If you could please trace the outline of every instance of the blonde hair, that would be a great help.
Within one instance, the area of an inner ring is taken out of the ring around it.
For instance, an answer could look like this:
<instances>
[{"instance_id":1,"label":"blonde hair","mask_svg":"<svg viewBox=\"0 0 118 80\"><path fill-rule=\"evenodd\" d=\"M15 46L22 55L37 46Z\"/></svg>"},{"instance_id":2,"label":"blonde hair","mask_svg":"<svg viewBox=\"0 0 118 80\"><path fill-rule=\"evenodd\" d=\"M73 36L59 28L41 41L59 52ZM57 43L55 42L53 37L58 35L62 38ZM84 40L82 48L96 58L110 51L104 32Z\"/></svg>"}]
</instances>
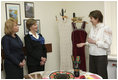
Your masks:
<instances>
[{"instance_id":1,"label":"blonde hair","mask_svg":"<svg viewBox=\"0 0 118 80\"><path fill-rule=\"evenodd\" d=\"M17 21L15 19L11 18L9 19L5 22L5 24L4 33L10 35L12 34L13 30L12 30L14 26L15 22L17 25Z\"/></svg>"}]
</instances>

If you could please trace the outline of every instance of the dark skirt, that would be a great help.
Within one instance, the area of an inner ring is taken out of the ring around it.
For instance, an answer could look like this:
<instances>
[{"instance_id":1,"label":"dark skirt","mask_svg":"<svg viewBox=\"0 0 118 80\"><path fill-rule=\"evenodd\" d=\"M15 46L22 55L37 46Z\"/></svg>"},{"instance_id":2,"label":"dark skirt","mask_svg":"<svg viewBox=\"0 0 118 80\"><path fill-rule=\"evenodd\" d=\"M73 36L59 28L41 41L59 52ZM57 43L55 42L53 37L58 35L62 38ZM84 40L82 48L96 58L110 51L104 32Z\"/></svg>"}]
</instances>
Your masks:
<instances>
[{"instance_id":1,"label":"dark skirt","mask_svg":"<svg viewBox=\"0 0 118 80\"><path fill-rule=\"evenodd\" d=\"M6 79L23 79L23 68L20 68L20 66L9 64L4 64L4 67L6 75Z\"/></svg>"},{"instance_id":2,"label":"dark skirt","mask_svg":"<svg viewBox=\"0 0 118 80\"><path fill-rule=\"evenodd\" d=\"M44 71L44 64L43 66L39 65L27 65L28 69L28 74L39 71Z\"/></svg>"},{"instance_id":3,"label":"dark skirt","mask_svg":"<svg viewBox=\"0 0 118 80\"><path fill-rule=\"evenodd\" d=\"M107 55L99 56L94 56L90 55L89 58L89 71L96 74L100 75L103 79L108 79L107 68L108 60L107 59Z\"/></svg>"}]
</instances>

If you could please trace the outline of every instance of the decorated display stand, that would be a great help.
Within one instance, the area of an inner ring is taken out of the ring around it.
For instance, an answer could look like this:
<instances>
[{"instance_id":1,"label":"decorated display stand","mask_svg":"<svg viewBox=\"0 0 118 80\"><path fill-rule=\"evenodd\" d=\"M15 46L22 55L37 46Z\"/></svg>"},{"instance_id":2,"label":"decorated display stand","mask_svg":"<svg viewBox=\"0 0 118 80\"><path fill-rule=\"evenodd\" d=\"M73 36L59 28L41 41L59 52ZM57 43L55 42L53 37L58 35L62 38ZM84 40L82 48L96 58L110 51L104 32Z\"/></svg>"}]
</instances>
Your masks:
<instances>
[{"instance_id":1,"label":"decorated display stand","mask_svg":"<svg viewBox=\"0 0 118 80\"><path fill-rule=\"evenodd\" d=\"M74 75L75 77L79 77L80 75L80 73L79 70L80 72L79 68L80 60L80 56L76 56L75 60L73 55L72 57L73 67L74 71Z\"/></svg>"}]
</instances>

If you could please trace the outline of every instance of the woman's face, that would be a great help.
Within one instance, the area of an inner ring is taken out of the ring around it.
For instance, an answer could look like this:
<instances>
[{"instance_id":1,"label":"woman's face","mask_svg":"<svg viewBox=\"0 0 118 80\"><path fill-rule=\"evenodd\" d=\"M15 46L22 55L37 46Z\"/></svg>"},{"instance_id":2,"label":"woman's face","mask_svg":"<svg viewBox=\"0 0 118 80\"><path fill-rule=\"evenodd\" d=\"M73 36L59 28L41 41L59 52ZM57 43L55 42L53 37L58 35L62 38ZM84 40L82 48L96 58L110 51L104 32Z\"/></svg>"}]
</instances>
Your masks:
<instances>
[{"instance_id":1,"label":"woman's face","mask_svg":"<svg viewBox=\"0 0 118 80\"><path fill-rule=\"evenodd\" d=\"M90 21L92 24L92 25L96 26L97 23L98 25L98 19L96 19L92 17L90 17Z\"/></svg>"},{"instance_id":2,"label":"woman's face","mask_svg":"<svg viewBox=\"0 0 118 80\"><path fill-rule=\"evenodd\" d=\"M32 31L38 32L37 31L37 27L38 29L37 24L35 24L31 26L30 29Z\"/></svg>"},{"instance_id":3,"label":"woman's face","mask_svg":"<svg viewBox=\"0 0 118 80\"><path fill-rule=\"evenodd\" d=\"M17 24L15 22L13 28L13 33L15 33L19 31L19 28Z\"/></svg>"}]
</instances>

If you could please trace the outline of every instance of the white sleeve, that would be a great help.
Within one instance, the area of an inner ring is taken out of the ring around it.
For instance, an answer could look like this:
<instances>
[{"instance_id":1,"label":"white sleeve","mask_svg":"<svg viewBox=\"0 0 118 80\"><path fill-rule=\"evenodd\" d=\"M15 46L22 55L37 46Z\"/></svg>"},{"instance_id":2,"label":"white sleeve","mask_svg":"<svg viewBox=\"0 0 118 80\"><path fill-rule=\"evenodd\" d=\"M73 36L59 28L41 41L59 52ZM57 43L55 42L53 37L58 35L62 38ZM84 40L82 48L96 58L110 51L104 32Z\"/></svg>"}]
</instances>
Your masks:
<instances>
[{"instance_id":1,"label":"white sleeve","mask_svg":"<svg viewBox=\"0 0 118 80\"><path fill-rule=\"evenodd\" d=\"M93 26L90 30L88 37L91 38L91 35L93 31ZM85 45L89 47L90 43L87 41L86 40Z\"/></svg>"},{"instance_id":2,"label":"white sleeve","mask_svg":"<svg viewBox=\"0 0 118 80\"><path fill-rule=\"evenodd\" d=\"M112 40L112 32L110 28L109 27L105 27L104 31L103 32L103 39L96 42L96 43L98 47L107 49L111 46Z\"/></svg>"}]
</instances>

